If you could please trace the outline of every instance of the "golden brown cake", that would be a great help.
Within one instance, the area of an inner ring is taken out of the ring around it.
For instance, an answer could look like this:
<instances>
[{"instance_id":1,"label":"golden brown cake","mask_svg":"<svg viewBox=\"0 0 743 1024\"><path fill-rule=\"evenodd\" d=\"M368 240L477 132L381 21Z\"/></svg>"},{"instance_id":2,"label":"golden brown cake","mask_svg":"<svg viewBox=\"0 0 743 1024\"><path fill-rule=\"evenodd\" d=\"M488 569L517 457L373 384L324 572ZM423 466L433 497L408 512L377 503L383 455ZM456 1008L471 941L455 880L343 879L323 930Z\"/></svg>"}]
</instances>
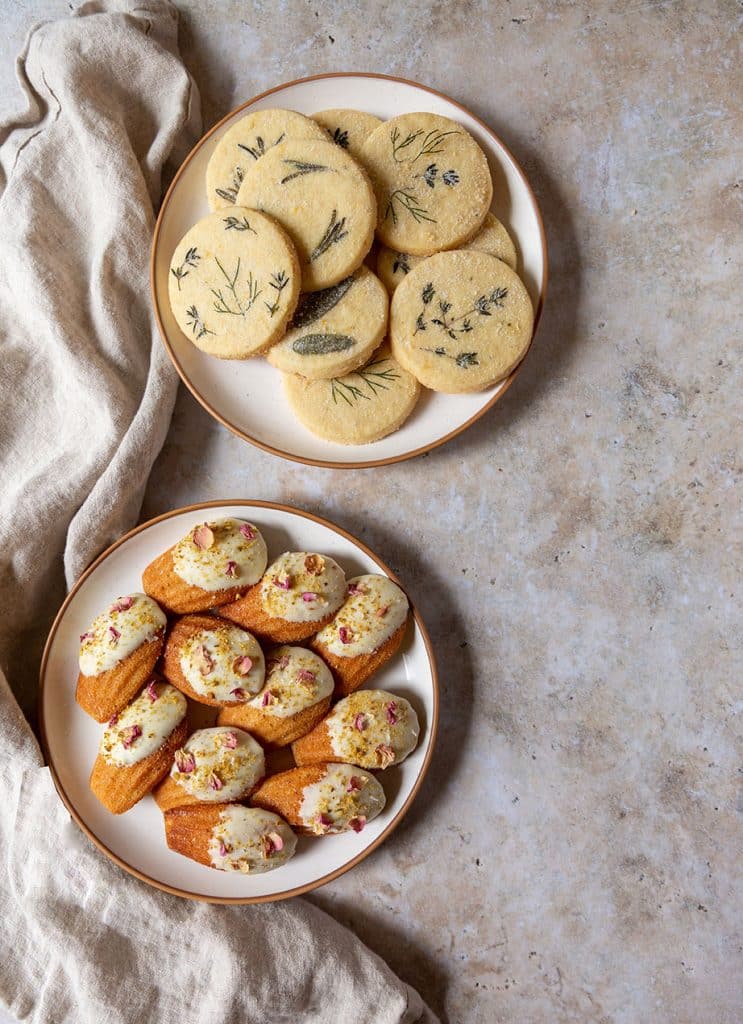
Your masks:
<instances>
[{"instance_id":1,"label":"golden brown cake","mask_svg":"<svg viewBox=\"0 0 743 1024\"><path fill-rule=\"evenodd\" d=\"M166 811L164 817L166 840L169 848L206 866L226 871L240 871L244 873L260 873L280 867L294 854L297 840L289 826L277 815L259 809L224 803L209 805L204 803L174 808Z\"/></svg>"},{"instance_id":2,"label":"golden brown cake","mask_svg":"<svg viewBox=\"0 0 743 1024\"><path fill-rule=\"evenodd\" d=\"M223 803L245 799L265 775L265 760L263 750L253 737L241 729L221 727L197 729L175 753L170 773L154 790L153 795L159 807L164 811L176 806L183 806L196 803Z\"/></svg>"}]
</instances>

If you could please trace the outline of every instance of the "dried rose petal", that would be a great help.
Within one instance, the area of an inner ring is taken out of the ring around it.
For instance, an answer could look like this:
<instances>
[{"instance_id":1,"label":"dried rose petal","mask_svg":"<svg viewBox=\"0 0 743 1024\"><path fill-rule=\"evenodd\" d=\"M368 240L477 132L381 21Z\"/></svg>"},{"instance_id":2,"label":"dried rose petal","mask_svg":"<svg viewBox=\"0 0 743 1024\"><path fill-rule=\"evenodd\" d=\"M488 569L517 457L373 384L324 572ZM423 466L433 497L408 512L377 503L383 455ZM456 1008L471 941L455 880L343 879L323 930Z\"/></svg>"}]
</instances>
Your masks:
<instances>
[{"instance_id":1,"label":"dried rose petal","mask_svg":"<svg viewBox=\"0 0 743 1024\"><path fill-rule=\"evenodd\" d=\"M237 687L230 690L230 694L234 696L238 700L245 700L246 698L244 689L240 687Z\"/></svg>"},{"instance_id":2,"label":"dried rose petal","mask_svg":"<svg viewBox=\"0 0 743 1024\"><path fill-rule=\"evenodd\" d=\"M383 769L389 766L395 759L395 752L389 745L381 744L376 747L375 751L379 765Z\"/></svg>"},{"instance_id":3,"label":"dried rose petal","mask_svg":"<svg viewBox=\"0 0 743 1024\"><path fill-rule=\"evenodd\" d=\"M133 606L134 600L131 596L126 596L119 599L112 605L111 610L113 612L122 612L129 609Z\"/></svg>"},{"instance_id":4,"label":"dried rose petal","mask_svg":"<svg viewBox=\"0 0 743 1024\"><path fill-rule=\"evenodd\" d=\"M159 695L155 690L155 680L153 679L146 685L145 691L149 700L153 703L157 700Z\"/></svg>"},{"instance_id":5,"label":"dried rose petal","mask_svg":"<svg viewBox=\"0 0 743 1024\"><path fill-rule=\"evenodd\" d=\"M108 630L112 641L115 645L121 637L121 633L113 626L109 626Z\"/></svg>"},{"instance_id":6,"label":"dried rose petal","mask_svg":"<svg viewBox=\"0 0 743 1024\"><path fill-rule=\"evenodd\" d=\"M251 525L246 523L241 524L239 532L247 539L252 541L256 538L257 534L255 530Z\"/></svg>"},{"instance_id":7,"label":"dried rose petal","mask_svg":"<svg viewBox=\"0 0 743 1024\"><path fill-rule=\"evenodd\" d=\"M339 629L339 638L343 644L350 644L353 639L353 633L351 629L345 626L341 626Z\"/></svg>"},{"instance_id":8,"label":"dried rose petal","mask_svg":"<svg viewBox=\"0 0 743 1024\"><path fill-rule=\"evenodd\" d=\"M228 847L226 845L223 841L220 841L219 849L219 853L221 857L225 857L229 851Z\"/></svg>"},{"instance_id":9,"label":"dried rose petal","mask_svg":"<svg viewBox=\"0 0 743 1024\"><path fill-rule=\"evenodd\" d=\"M223 786L222 781L216 773L212 772L209 777L208 783L210 788L216 791L222 790Z\"/></svg>"},{"instance_id":10,"label":"dried rose petal","mask_svg":"<svg viewBox=\"0 0 743 1024\"><path fill-rule=\"evenodd\" d=\"M323 557L317 554L308 554L304 561L305 570L312 575L320 575L325 567L325 561Z\"/></svg>"},{"instance_id":11,"label":"dried rose petal","mask_svg":"<svg viewBox=\"0 0 743 1024\"><path fill-rule=\"evenodd\" d=\"M88 639L92 639L95 634L89 631L80 634L79 639L81 644Z\"/></svg>"},{"instance_id":12,"label":"dried rose petal","mask_svg":"<svg viewBox=\"0 0 743 1024\"><path fill-rule=\"evenodd\" d=\"M194 544L198 549L203 550L209 549L213 546L215 538L214 533L206 523L195 528L192 534L192 539Z\"/></svg>"},{"instance_id":13,"label":"dried rose petal","mask_svg":"<svg viewBox=\"0 0 743 1024\"><path fill-rule=\"evenodd\" d=\"M187 774L195 770L196 765L195 758L193 754L182 749L180 749L175 752L174 758L178 771L182 773Z\"/></svg>"},{"instance_id":14,"label":"dried rose petal","mask_svg":"<svg viewBox=\"0 0 743 1024\"><path fill-rule=\"evenodd\" d=\"M118 721L119 717L119 713L114 713L111 717L108 722L108 727L113 727Z\"/></svg>"},{"instance_id":15,"label":"dried rose petal","mask_svg":"<svg viewBox=\"0 0 743 1024\"><path fill-rule=\"evenodd\" d=\"M223 746L229 749L235 749L238 744L238 737L236 733L230 731L224 734L222 738L222 742Z\"/></svg>"},{"instance_id":16,"label":"dried rose petal","mask_svg":"<svg viewBox=\"0 0 743 1024\"><path fill-rule=\"evenodd\" d=\"M354 832L359 833L363 830L367 821L366 816L360 815L349 820L348 825Z\"/></svg>"},{"instance_id":17,"label":"dried rose petal","mask_svg":"<svg viewBox=\"0 0 743 1024\"><path fill-rule=\"evenodd\" d=\"M284 846L284 842L282 838L276 831L261 836L262 855L264 859L269 857L275 852L280 852Z\"/></svg>"},{"instance_id":18,"label":"dried rose petal","mask_svg":"<svg viewBox=\"0 0 743 1024\"><path fill-rule=\"evenodd\" d=\"M122 744L127 750L142 734L142 729L137 723L124 729L121 734Z\"/></svg>"},{"instance_id":19,"label":"dried rose petal","mask_svg":"<svg viewBox=\"0 0 743 1024\"><path fill-rule=\"evenodd\" d=\"M194 666L202 676L207 676L214 670L214 659L204 644L199 644L194 647L192 651L192 659Z\"/></svg>"},{"instance_id":20,"label":"dried rose petal","mask_svg":"<svg viewBox=\"0 0 743 1024\"><path fill-rule=\"evenodd\" d=\"M333 820L326 813L320 813L314 818L313 830L320 834L327 832L333 824Z\"/></svg>"},{"instance_id":21,"label":"dried rose petal","mask_svg":"<svg viewBox=\"0 0 743 1024\"><path fill-rule=\"evenodd\" d=\"M231 578L235 578L237 574L237 563L233 560L229 560L226 565L225 571L225 575Z\"/></svg>"},{"instance_id":22,"label":"dried rose petal","mask_svg":"<svg viewBox=\"0 0 743 1024\"><path fill-rule=\"evenodd\" d=\"M385 709L386 713L387 721L392 725L396 724L398 720L397 713L396 715L397 707L397 703L393 701L387 704Z\"/></svg>"},{"instance_id":23,"label":"dried rose petal","mask_svg":"<svg viewBox=\"0 0 743 1024\"><path fill-rule=\"evenodd\" d=\"M298 681L306 683L312 683L316 682L316 674L310 670L302 668L297 672L297 677Z\"/></svg>"},{"instance_id":24,"label":"dried rose petal","mask_svg":"<svg viewBox=\"0 0 743 1024\"><path fill-rule=\"evenodd\" d=\"M311 603L317 600L319 596L316 592L308 592L302 592L302 600L307 603Z\"/></svg>"},{"instance_id":25,"label":"dried rose petal","mask_svg":"<svg viewBox=\"0 0 743 1024\"><path fill-rule=\"evenodd\" d=\"M366 716L362 713L358 713L354 719L354 728L359 731L364 731L367 727L368 722Z\"/></svg>"},{"instance_id":26,"label":"dried rose petal","mask_svg":"<svg viewBox=\"0 0 743 1024\"><path fill-rule=\"evenodd\" d=\"M235 673L241 676L247 676L253 667L253 660L248 656L239 656L233 664L233 669Z\"/></svg>"},{"instance_id":27,"label":"dried rose petal","mask_svg":"<svg viewBox=\"0 0 743 1024\"><path fill-rule=\"evenodd\" d=\"M290 663L290 657L285 654L279 659L272 659L269 664L270 668L277 668L282 670L288 667Z\"/></svg>"},{"instance_id":28,"label":"dried rose petal","mask_svg":"<svg viewBox=\"0 0 743 1024\"><path fill-rule=\"evenodd\" d=\"M365 587L361 584L357 583L349 583L347 589L347 594L350 596L355 596L365 594L367 591Z\"/></svg>"},{"instance_id":29,"label":"dried rose petal","mask_svg":"<svg viewBox=\"0 0 743 1024\"><path fill-rule=\"evenodd\" d=\"M274 703L274 695L270 689L266 689L264 693L261 702L261 706L265 707L273 703Z\"/></svg>"},{"instance_id":30,"label":"dried rose petal","mask_svg":"<svg viewBox=\"0 0 743 1024\"><path fill-rule=\"evenodd\" d=\"M362 790L363 783L361 779L357 776L351 776L348 781L346 789L348 793Z\"/></svg>"},{"instance_id":31,"label":"dried rose petal","mask_svg":"<svg viewBox=\"0 0 743 1024\"><path fill-rule=\"evenodd\" d=\"M389 605L386 605L379 608L375 614L377 618L384 618L389 610Z\"/></svg>"},{"instance_id":32,"label":"dried rose petal","mask_svg":"<svg viewBox=\"0 0 743 1024\"><path fill-rule=\"evenodd\" d=\"M277 587L284 590L290 590L292 586L292 579L290 575L286 573L281 574L273 577L273 584Z\"/></svg>"}]
</instances>

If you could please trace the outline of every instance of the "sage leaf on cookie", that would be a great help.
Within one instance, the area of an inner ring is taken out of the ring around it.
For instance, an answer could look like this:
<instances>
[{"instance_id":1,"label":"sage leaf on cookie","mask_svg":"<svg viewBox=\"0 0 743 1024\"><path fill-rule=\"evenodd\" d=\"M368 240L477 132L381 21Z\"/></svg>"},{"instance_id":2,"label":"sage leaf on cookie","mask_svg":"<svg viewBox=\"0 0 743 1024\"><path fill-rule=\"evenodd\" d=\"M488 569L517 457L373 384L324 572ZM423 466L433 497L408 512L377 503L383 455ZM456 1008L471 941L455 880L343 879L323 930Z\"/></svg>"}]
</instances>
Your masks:
<instances>
[{"instance_id":1,"label":"sage leaf on cookie","mask_svg":"<svg viewBox=\"0 0 743 1024\"><path fill-rule=\"evenodd\" d=\"M338 283L321 291L303 294L300 298L289 329L300 329L320 318L337 305L350 289L354 281L353 274Z\"/></svg>"},{"instance_id":2,"label":"sage leaf on cookie","mask_svg":"<svg viewBox=\"0 0 743 1024\"><path fill-rule=\"evenodd\" d=\"M353 347L356 343L352 337L340 334L308 334L296 340L292 345L293 351L301 355L320 355L341 352Z\"/></svg>"}]
</instances>

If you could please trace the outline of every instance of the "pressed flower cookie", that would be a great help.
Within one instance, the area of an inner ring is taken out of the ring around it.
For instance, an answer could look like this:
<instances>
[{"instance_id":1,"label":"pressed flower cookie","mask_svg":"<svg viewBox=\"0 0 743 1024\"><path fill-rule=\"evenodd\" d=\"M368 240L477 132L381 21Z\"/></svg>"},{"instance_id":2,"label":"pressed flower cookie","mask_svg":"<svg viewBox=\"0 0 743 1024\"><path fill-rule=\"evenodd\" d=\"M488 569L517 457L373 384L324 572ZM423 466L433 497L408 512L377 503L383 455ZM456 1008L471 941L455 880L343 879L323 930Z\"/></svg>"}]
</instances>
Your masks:
<instances>
[{"instance_id":1,"label":"pressed flower cookie","mask_svg":"<svg viewBox=\"0 0 743 1024\"><path fill-rule=\"evenodd\" d=\"M384 284L366 267L362 266L352 275L325 290L302 294L285 337L267 352L268 362L284 371L298 374L311 379L328 379L341 376L364 364L382 341L387 327L389 300Z\"/></svg>"},{"instance_id":2,"label":"pressed flower cookie","mask_svg":"<svg viewBox=\"0 0 743 1024\"><path fill-rule=\"evenodd\" d=\"M218 609L221 615L254 632L259 638L276 643L291 643L305 639L329 622L344 600L346 589L345 573L331 557L309 552L285 552L269 566L259 586L251 589L245 597Z\"/></svg>"},{"instance_id":3,"label":"pressed flower cookie","mask_svg":"<svg viewBox=\"0 0 743 1024\"><path fill-rule=\"evenodd\" d=\"M145 591L171 613L183 614L206 610L234 600L244 593L262 577L267 563L267 551L264 538L253 524L237 519L225 518L195 524L184 538L157 558L144 570L142 578Z\"/></svg>"},{"instance_id":4,"label":"pressed flower cookie","mask_svg":"<svg viewBox=\"0 0 743 1024\"><path fill-rule=\"evenodd\" d=\"M175 753L170 773L152 793L157 803L163 812L173 807L202 802L210 803L238 801L246 798L265 775L265 761L263 749L253 737L241 729L215 727L196 730Z\"/></svg>"},{"instance_id":5,"label":"pressed flower cookie","mask_svg":"<svg viewBox=\"0 0 743 1024\"><path fill-rule=\"evenodd\" d=\"M86 712L99 722L106 721L115 713L123 709L135 696L150 676L163 649L166 617L156 602L144 594L134 593L117 598L104 612L96 617L86 631L80 637L79 660L79 672L76 689L76 701Z\"/></svg>"},{"instance_id":6,"label":"pressed flower cookie","mask_svg":"<svg viewBox=\"0 0 743 1024\"><path fill-rule=\"evenodd\" d=\"M310 380L295 374L283 374L283 383L288 402L298 419L313 433L327 440L343 444L365 444L379 439L398 429L413 411L420 395L420 387L415 377L399 365L386 345L377 351L367 365L342 377L325 380Z\"/></svg>"},{"instance_id":7,"label":"pressed flower cookie","mask_svg":"<svg viewBox=\"0 0 743 1024\"><path fill-rule=\"evenodd\" d=\"M257 111L243 117L227 131L217 144L207 166L206 177L207 197L210 209L214 211L235 205L239 189L248 168L274 146L288 139L312 139L326 141L327 135L314 121L295 111L274 108Z\"/></svg>"},{"instance_id":8,"label":"pressed flower cookie","mask_svg":"<svg viewBox=\"0 0 743 1024\"><path fill-rule=\"evenodd\" d=\"M311 115L312 119L325 128L330 135L334 143L346 150L356 159L360 159L363 144L370 134L383 123L381 119L371 114L361 111L350 109L329 109Z\"/></svg>"},{"instance_id":9,"label":"pressed flower cookie","mask_svg":"<svg viewBox=\"0 0 743 1024\"><path fill-rule=\"evenodd\" d=\"M295 852L297 839L288 824L276 814L259 809L232 804L223 803L215 805L196 804L168 809L164 815L166 841L169 848L200 863L218 870L256 874L279 868L288 861Z\"/></svg>"},{"instance_id":10,"label":"pressed flower cookie","mask_svg":"<svg viewBox=\"0 0 743 1024\"><path fill-rule=\"evenodd\" d=\"M410 703L402 697L380 690L360 690L339 701L325 718L311 732L293 743L292 752L298 766L329 761L350 763L369 769L383 769L401 762L416 748L419 734L418 718Z\"/></svg>"},{"instance_id":11,"label":"pressed flower cookie","mask_svg":"<svg viewBox=\"0 0 743 1024\"><path fill-rule=\"evenodd\" d=\"M397 288L392 299L390 315L390 336L392 352L396 359L424 385L435 391L454 393L482 390L507 376L525 355L531 339L534 319L530 297L519 277L502 261L486 253L461 250L433 255L415 267Z\"/></svg>"},{"instance_id":12,"label":"pressed flower cookie","mask_svg":"<svg viewBox=\"0 0 743 1024\"><path fill-rule=\"evenodd\" d=\"M516 271L517 259L515 246L504 226L492 213L488 213L483 226L472 239L461 246L462 249L486 252L500 259ZM412 269L419 264L424 257L414 256L381 246L378 250L376 268L379 276L391 295L397 286Z\"/></svg>"},{"instance_id":13,"label":"pressed flower cookie","mask_svg":"<svg viewBox=\"0 0 743 1024\"><path fill-rule=\"evenodd\" d=\"M183 237L172 256L168 281L170 306L180 329L196 347L208 354L227 359L244 359L263 351L281 337L294 310L300 292L300 272L295 250L287 234L270 217L237 205L229 211L217 211L197 222Z\"/></svg>"},{"instance_id":14,"label":"pressed flower cookie","mask_svg":"<svg viewBox=\"0 0 743 1024\"><path fill-rule=\"evenodd\" d=\"M238 195L238 205L261 210L272 217L285 229L295 245L301 267L303 291L317 291L338 283L360 266L372 243L376 218L376 204L373 191L366 175L358 164L339 147L330 141L291 140L274 147L247 172Z\"/></svg>"},{"instance_id":15,"label":"pressed flower cookie","mask_svg":"<svg viewBox=\"0 0 743 1024\"><path fill-rule=\"evenodd\" d=\"M470 238L482 225L492 201L492 182L485 154L467 131L455 121L431 113L407 113L385 122L368 137L362 148L361 159L373 182L378 205L377 235L385 245L398 251L418 255L426 255L459 246Z\"/></svg>"},{"instance_id":16,"label":"pressed flower cookie","mask_svg":"<svg viewBox=\"0 0 743 1024\"><path fill-rule=\"evenodd\" d=\"M283 747L310 731L324 716L330 705L334 687L333 677L328 667L317 654L303 647L279 646L266 655L266 674L263 689L248 701L238 706L223 709L218 716L219 725L236 725L248 730L267 747Z\"/></svg>"},{"instance_id":17,"label":"pressed flower cookie","mask_svg":"<svg viewBox=\"0 0 743 1024\"><path fill-rule=\"evenodd\" d=\"M347 764L334 763L299 767L273 775L264 781L252 795L251 800L254 805L281 814L299 834L322 836L348 831L361 832L365 826L383 810L386 800L384 790L375 777L361 768Z\"/></svg>"},{"instance_id":18,"label":"pressed flower cookie","mask_svg":"<svg viewBox=\"0 0 743 1024\"><path fill-rule=\"evenodd\" d=\"M186 713L188 706L183 695L173 687L153 680L137 698L122 711L111 718L101 740L99 750L90 777L90 788L99 801L114 814L123 813L132 807L158 784L170 769L175 752L186 739L187 731Z\"/></svg>"},{"instance_id":19,"label":"pressed flower cookie","mask_svg":"<svg viewBox=\"0 0 743 1024\"><path fill-rule=\"evenodd\" d=\"M254 636L235 625L213 616L196 614L183 617L176 622L168 636L163 657L163 673L170 683L196 701L212 706L242 703L262 689L265 675L265 663L262 651Z\"/></svg>"}]
</instances>

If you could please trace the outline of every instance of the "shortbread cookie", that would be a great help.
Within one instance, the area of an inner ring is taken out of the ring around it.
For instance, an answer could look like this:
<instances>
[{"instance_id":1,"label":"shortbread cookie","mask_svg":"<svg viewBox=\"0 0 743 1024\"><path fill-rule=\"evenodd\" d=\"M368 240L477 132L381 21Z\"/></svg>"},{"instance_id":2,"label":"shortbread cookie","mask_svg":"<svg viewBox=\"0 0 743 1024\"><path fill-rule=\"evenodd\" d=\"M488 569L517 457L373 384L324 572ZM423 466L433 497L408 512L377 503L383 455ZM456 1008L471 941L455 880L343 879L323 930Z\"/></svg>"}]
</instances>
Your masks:
<instances>
[{"instance_id":1,"label":"shortbread cookie","mask_svg":"<svg viewBox=\"0 0 743 1024\"><path fill-rule=\"evenodd\" d=\"M347 151L356 159L360 159L363 145L370 134L383 123L381 119L371 114L361 111L350 109L329 109L311 115L312 119L324 127L331 137L333 142Z\"/></svg>"},{"instance_id":2,"label":"shortbread cookie","mask_svg":"<svg viewBox=\"0 0 743 1024\"><path fill-rule=\"evenodd\" d=\"M270 218L241 206L211 214L196 223L181 240L172 256L168 280L171 309L180 329L195 346L207 354L227 359L244 359L263 351L281 337L294 310L300 292L300 271L294 247L284 230Z\"/></svg>"},{"instance_id":3,"label":"shortbread cookie","mask_svg":"<svg viewBox=\"0 0 743 1024\"><path fill-rule=\"evenodd\" d=\"M254 633L261 639L276 643L291 643L305 639L329 622L344 600L346 589L345 575L341 567L330 557L308 552L286 552L269 566L259 586L252 588L244 598L220 608L220 614Z\"/></svg>"},{"instance_id":4,"label":"shortbread cookie","mask_svg":"<svg viewBox=\"0 0 743 1024\"><path fill-rule=\"evenodd\" d=\"M267 747L276 748L285 746L311 730L323 717L329 708L334 687L333 675L318 655L302 647L280 646L266 655L266 675L263 689L247 702L237 707L224 708L219 714L218 721L219 725L234 725L248 730Z\"/></svg>"},{"instance_id":5,"label":"shortbread cookie","mask_svg":"<svg viewBox=\"0 0 743 1024\"><path fill-rule=\"evenodd\" d=\"M392 300L390 318L390 340L394 357L425 386L435 391L454 393L482 390L507 376L523 358L531 341L534 318L530 297L519 277L502 261L485 253L462 250L437 254L424 261L409 273L396 290Z\"/></svg>"},{"instance_id":6,"label":"shortbread cookie","mask_svg":"<svg viewBox=\"0 0 743 1024\"><path fill-rule=\"evenodd\" d=\"M344 696L357 689L399 649L405 632L409 609L408 599L399 586L383 574L365 574L349 580L346 601L332 620L313 637L310 645L330 666L336 680L336 694Z\"/></svg>"},{"instance_id":7,"label":"shortbread cookie","mask_svg":"<svg viewBox=\"0 0 743 1024\"><path fill-rule=\"evenodd\" d=\"M279 773L266 779L251 797L252 804L282 815L299 834L322 836L353 830L359 832L384 809L386 800L384 790L375 777L363 769L347 764L325 764L300 767Z\"/></svg>"},{"instance_id":8,"label":"shortbread cookie","mask_svg":"<svg viewBox=\"0 0 743 1024\"><path fill-rule=\"evenodd\" d=\"M139 696L120 713L112 717L103 735L90 778L90 787L97 799L114 814L120 814L131 808L160 782L170 769L175 752L187 737L187 704L183 695L167 684L152 681Z\"/></svg>"},{"instance_id":9,"label":"shortbread cookie","mask_svg":"<svg viewBox=\"0 0 743 1024\"><path fill-rule=\"evenodd\" d=\"M312 120L294 111L281 109L267 109L254 112L243 117L222 136L210 158L206 172L206 184L209 206L212 211L235 205L239 189L248 168L274 146L288 139L312 139L324 141L328 138L323 130Z\"/></svg>"},{"instance_id":10,"label":"shortbread cookie","mask_svg":"<svg viewBox=\"0 0 743 1024\"><path fill-rule=\"evenodd\" d=\"M385 122L368 137L362 148L361 160L372 179L378 203L377 235L386 246L401 252L423 255L457 247L470 238L482 225L492 200L492 180L485 155L473 138L461 125L445 117L428 113L407 113Z\"/></svg>"},{"instance_id":11,"label":"shortbread cookie","mask_svg":"<svg viewBox=\"0 0 743 1024\"><path fill-rule=\"evenodd\" d=\"M516 250L513 242L505 228L492 213L488 213L483 226L472 239L461 246L462 249L486 252L500 259L516 271L517 261ZM425 258L395 251L382 245L378 251L376 267L379 277L391 295L397 286L411 270Z\"/></svg>"},{"instance_id":12,"label":"shortbread cookie","mask_svg":"<svg viewBox=\"0 0 743 1024\"><path fill-rule=\"evenodd\" d=\"M144 594L132 593L118 598L103 612L96 617L86 631L80 636L79 671L76 689L76 701L86 712L99 722L107 721L114 713L122 710L135 696L150 676L163 649L166 617L156 602Z\"/></svg>"},{"instance_id":13,"label":"shortbread cookie","mask_svg":"<svg viewBox=\"0 0 743 1024\"><path fill-rule=\"evenodd\" d=\"M400 763L414 750L418 742L419 726L417 715L408 700L382 690L360 690L339 701L325 718L311 732L293 743L292 752L298 766L329 761L350 763L369 769L384 769Z\"/></svg>"},{"instance_id":14,"label":"shortbread cookie","mask_svg":"<svg viewBox=\"0 0 743 1024\"><path fill-rule=\"evenodd\" d=\"M419 398L420 387L415 377L403 368L392 358L388 345L383 345L365 366L342 377L329 380L310 380L297 374L284 374L282 379L288 402L299 420L313 433L322 438L342 444L365 444L379 439L398 429L410 416Z\"/></svg>"},{"instance_id":15,"label":"shortbread cookie","mask_svg":"<svg viewBox=\"0 0 743 1024\"><path fill-rule=\"evenodd\" d=\"M265 663L262 651L254 636L233 624L209 615L190 615L177 620L168 636L163 657L163 673L170 683L196 701L212 706L221 706L245 702L262 689L265 676Z\"/></svg>"},{"instance_id":16,"label":"shortbread cookie","mask_svg":"<svg viewBox=\"0 0 743 1024\"><path fill-rule=\"evenodd\" d=\"M279 868L288 861L295 852L297 839L287 823L275 814L255 808L249 808L239 805L222 803L217 805L199 804L177 807L166 811L164 815L166 841L169 848L200 863L218 870L256 874Z\"/></svg>"},{"instance_id":17,"label":"shortbread cookie","mask_svg":"<svg viewBox=\"0 0 743 1024\"><path fill-rule=\"evenodd\" d=\"M175 753L170 773L152 794L163 812L173 807L202 802L210 803L229 802L245 799L265 775L265 761L263 749L253 737L241 729L215 727L196 730Z\"/></svg>"},{"instance_id":18,"label":"shortbread cookie","mask_svg":"<svg viewBox=\"0 0 743 1024\"><path fill-rule=\"evenodd\" d=\"M295 245L301 266L303 291L317 291L338 283L360 266L372 243L376 218L376 204L373 191L367 177L358 164L339 147L328 141L292 141L282 143L271 150L247 172L238 196L239 205L259 209L274 218L287 232Z\"/></svg>"},{"instance_id":19,"label":"shortbread cookie","mask_svg":"<svg viewBox=\"0 0 743 1024\"><path fill-rule=\"evenodd\" d=\"M234 600L243 594L263 576L267 562L267 551L265 542L259 530L251 523L239 519L225 518L195 524L184 538L153 561L144 571L142 577L145 591L167 610L177 614L185 614L209 609Z\"/></svg>"},{"instance_id":20,"label":"shortbread cookie","mask_svg":"<svg viewBox=\"0 0 743 1024\"><path fill-rule=\"evenodd\" d=\"M380 344L387 330L389 299L384 285L367 267L362 266L353 275L325 290L302 294L285 337L267 352L268 362L284 371L299 374L310 379L328 379L345 375L365 363Z\"/></svg>"}]
</instances>

